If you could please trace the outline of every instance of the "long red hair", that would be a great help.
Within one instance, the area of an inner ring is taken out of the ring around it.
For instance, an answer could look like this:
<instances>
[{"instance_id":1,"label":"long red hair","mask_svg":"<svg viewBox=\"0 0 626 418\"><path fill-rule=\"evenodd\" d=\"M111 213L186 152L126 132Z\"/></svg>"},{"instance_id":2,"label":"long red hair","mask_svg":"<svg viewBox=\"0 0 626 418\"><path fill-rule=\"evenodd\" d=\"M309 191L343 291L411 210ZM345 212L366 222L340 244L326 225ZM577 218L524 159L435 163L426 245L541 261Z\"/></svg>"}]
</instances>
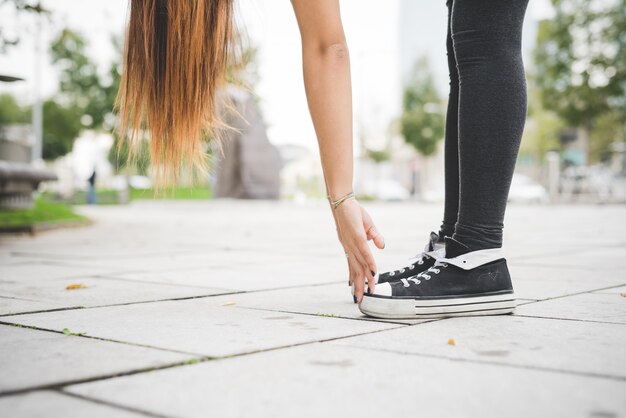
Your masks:
<instances>
[{"instance_id":1,"label":"long red hair","mask_svg":"<svg viewBox=\"0 0 626 418\"><path fill-rule=\"evenodd\" d=\"M149 133L151 166L158 180L175 178L183 165L205 168L206 152L203 140L214 135L220 124L216 109L216 92L224 82L233 36L233 0L130 0L130 21L126 39L124 66L116 102L120 123L120 145L127 141L132 158L132 151L137 149L143 133Z\"/></svg>"}]
</instances>

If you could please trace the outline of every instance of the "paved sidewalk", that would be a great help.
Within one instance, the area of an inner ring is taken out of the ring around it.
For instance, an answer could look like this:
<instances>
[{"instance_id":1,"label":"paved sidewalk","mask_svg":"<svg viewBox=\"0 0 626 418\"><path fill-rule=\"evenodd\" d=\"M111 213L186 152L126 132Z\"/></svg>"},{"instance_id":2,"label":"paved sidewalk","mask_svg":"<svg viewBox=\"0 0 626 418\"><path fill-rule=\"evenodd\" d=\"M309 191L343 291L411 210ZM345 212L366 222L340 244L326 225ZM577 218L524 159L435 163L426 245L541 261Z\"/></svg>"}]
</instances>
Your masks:
<instances>
[{"instance_id":1,"label":"paved sidewalk","mask_svg":"<svg viewBox=\"0 0 626 418\"><path fill-rule=\"evenodd\" d=\"M322 201L300 206L293 203L210 201L206 202L145 202L123 207L85 207L80 210L96 221L89 227L48 232L34 237L0 237L0 417L97 417L387 417L626 417L626 206L510 206L505 227L505 248L520 305L514 315L429 321L384 321L365 318L351 301L343 255L337 243L330 213ZM429 231L440 223L441 206L412 203L384 204L374 203L366 205L386 238L387 249L375 252L380 271L406 264L407 258L421 250ZM86 287L67 291L69 284Z\"/></svg>"}]
</instances>

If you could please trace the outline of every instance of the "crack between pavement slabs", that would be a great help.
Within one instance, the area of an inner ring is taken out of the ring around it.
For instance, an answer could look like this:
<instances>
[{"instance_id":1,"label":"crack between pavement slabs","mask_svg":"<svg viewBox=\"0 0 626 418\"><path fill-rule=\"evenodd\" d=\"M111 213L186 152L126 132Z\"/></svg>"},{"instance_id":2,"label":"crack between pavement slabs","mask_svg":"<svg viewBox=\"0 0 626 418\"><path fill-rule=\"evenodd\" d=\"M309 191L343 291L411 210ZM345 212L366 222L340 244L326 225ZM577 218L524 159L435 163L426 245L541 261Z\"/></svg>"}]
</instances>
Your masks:
<instances>
[{"instance_id":1,"label":"crack between pavement slabs","mask_svg":"<svg viewBox=\"0 0 626 418\"><path fill-rule=\"evenodd\" d=\"M121 344L138 347L152 349L167 352L197 357L207 357L206 355L198 353L189 352L178 350L158 347L137 343L130 342L83 334L81 333L73 333L69 335L66 334L62 331L41 327L0 321L0 325L11 326L11 327L28 329L59 334L70 337L76 337ZM0 397L2 393L0 392Z\"/></svg>"},{"instance_id":2,"label":"crack between pavement slabs","mask_svg":"<svg viewBox=\"0 0 626 418\"><path fill-rule=\"evenodd\" d=\"M171 418L170 416L158 414L133 407L126 406L112 402L99 399L83 395L65 391L61 389L55 389L54 392L64 396L66 396L82 400L88 402L102 405L120 410L126 411L145 416L156 418Z\"/></svg>"},{"instance_id":3,"label":"crack between pavement slabs","mask_svg":"<svg viewBox=\"0 0 626 418\"><path fill-rule=\"evenodd\" d=\"M574 371L568 370L545 367L528 365L521 365L491 361L462 358L455 358L442 355L409 352L379 348L364 347L347 344L340 346L370 351L396 354L439 359L447 360L457 362L463 362L477 364L484 364L526 370L530 370L547 372L559 374L572 375L584 377L612 380L622 382L626 382L626 376L616 376L599 373Z\"/></svg>"},{"instance_id":4,"label":"crack between pavement slabs","mask_svg":"<svg viewBox=\"0 0 626 418\"><path fill-rule=\"evenodd\" d=\"M297 343L281 346L222 356L208 356L195 353L190 353L120 341L84 335L77 335L77 337L87 338L139 347L190 355L195 357L189 360L152 367L138 369L106 375L87 378L70 380L62 382L35 386L31 387L0 392L0 398L26 393L44 390L62 390L68 386L102 381L156 371L192 365L212 361L225 360L268 352L281 350L314 344L331 342L343 339L382 332L404 327L405 325L383 329L370 331L347 335ZM0 324L43 331L63 334L62 332L48 329L0 322Z\"/></svg>"},{"instance_id":5,"label":"crack between pavement slabs","mask_svg":"<svg viewBox=\"0 0 626 418\"><path fill-rule=\"evenodd\" d=\"M95 382L129 376L138 374L184 366L220 359L204 356L201 358L196 358L189 360L167 364L159 366L134 369L122 372L91 377L87 378L66 380L62 382L38 385L25 388L9 390L0 392L0 398L38 391L45 390L52 390L59 391L68 386ZM115 342L117 341L106 340L105 341Z\"/></svg>"},{"instance_id":6,"label":"crack between pavement slabs","mask_svg":"<svg viewBox=\"0 0 626 418\"><path fill-rule=\"evenodd\" d=\"M241 294L267 292L285 290L300 288L326 286L339 284L341 282L331 282L325 283L287 286L267 289L245 290L232 290L224 293L189 296L182 297L130 302L90 306L80 306L66 307L43 310L4 314L0 314L0 318L7 317L45 313L49 313L61 311L75 310L92 309L111 307L145 304L173 301L182 301L187 300L208 298L220 296L236 295Z\"/></svg>"},{"instance_id":7,"label":"crack between pavement slabs","mask_svg":"<svg viewBox=\"0 0 626 418\"><path fill-rule=\"evenodd\" d=\"M0 392L0 397L46 389L59 390L64 387L71 385L105 380L153 371L178 367L215 360L222 360L266 352L285 349L312 344L329 342L382 332L390 331L398 328L416 326L426 323L445 320L449 318L431 320L414 324L395 322L388 322L340 316L326 316L317 314L246 307L238 307L240 308L270 312L274 312L321 317L325 317L399 325L395 327L349 335L299 343L225 356L213 357L200 354L162 348L146 345L86 335L80 335L80 337L121 344L193 356L191 360L149 368L145 368L116 374L39 386L4 392ZM405 353L393 350L377 349L369 349L375 351L383 351L400 354L405 354L482 364L489 364L501 366L591 377L611 379L625 382L626 378L596 373L578 372L532 366L524 366L495 362L465 359L457 359L441 356L416 353ZM170 300L174 301L228 295L228 294L220 294L150 301L135 302L120 304L96 306L91 308L161 302ZM33 326L28 326L0 321L0 324L62 334L64 332ZM538 302L566 297L624 286L622 284L546 299ZM581 320L521 315L516 316L541 319L578 321L583 322L599 322ZM250 291L240 291L229 294L253 293L259 292L280 290L285 288L274 288ZM52 310L35 312L31 313L42 313L62 310L81 309L79 308L63 308ZM314 286L332 285L336 283L314 284ZM309 287L310 285L284 287L287 288ZM14 316L20 314L11 314L6 316ZM615 325L623 324L608 323ZM358 348L367 349L362 347L354 347Z\"/></svg>"},{"instance_id":8,"label":"crack between pavement slabs","mask_svg":"<svg viewBox=\"0 0 626 418\"><path fill-rule=\"evenodd\" d=\"M555 320L564 321L568 321L588 323L594 323L624 326L626 325L626 323L614 322L603 321L593 320L589 320L574 318L564 318L545 316L538 315L518 314L514 313L513 316L517 317L521 317L541 319Z\"/></svg>"},{"instance_id":9,"label":"crack between pavement slabs","mask_svg":"<svg viewBox=\"0 0 626 418\"><path fill-rule=\"evenodd\" d=\"M262 308L241 306L237 306L238 308L251 310L255 310L267 312L272 312L281 313L310 316L322 318L333 318L338 319L351 320L374 323L386 324L405 325L416 325L427 322L431 322L438 319L423 320L423 322L415 323L411 323L389 320L383 320L375 318L368 317L364 317L358 318L339 315L318 313L300 312L286 310L276 309Z\"/></svg>"},{"instance_id":10,"label":"crack between pavement slabs","mask_svg":"<svg viewBox=\"0 0 626 418\"><path fill-rule=\"evenodd\" d=\"M556 296L527 302L522 305L527 305L560 299L578 295L589 294L605 290L608 290L621 287L626 286L626 282L621 284L619 284L590 290L577 292L565 295Z\"/></svg>"}]
</instances>

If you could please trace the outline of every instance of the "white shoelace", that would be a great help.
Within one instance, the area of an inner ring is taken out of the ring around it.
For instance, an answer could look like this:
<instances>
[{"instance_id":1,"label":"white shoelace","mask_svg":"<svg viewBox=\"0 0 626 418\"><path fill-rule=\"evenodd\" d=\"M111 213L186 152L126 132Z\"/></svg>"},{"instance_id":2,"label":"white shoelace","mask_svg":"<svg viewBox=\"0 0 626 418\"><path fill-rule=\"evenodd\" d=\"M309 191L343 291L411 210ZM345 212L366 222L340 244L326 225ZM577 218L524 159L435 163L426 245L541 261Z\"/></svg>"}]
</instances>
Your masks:
<instances>
[{"instance_id":1,"label":"white shoelace","mask_svg":"<svg viewBox=\"0 0 626 418\"><path fill-rule=\"evenodd\" d=\"M416 264L421 265L425 264L424 263L424 257L427 256L425 252L423 252L409 259L414 259L419 258L416 263L411 264L409 267L405 267L400 269L401 270L396 270L389 273L389 276L395 276L395 275L397 271L399 275L400 274L404 273L407 269L410 270L414 270Z\"/></svg>"},{"instance_id":2,"label":"white shoelace","mask_svg":"<svg viewBox=\"0 0 626 418\"><path fill-rule=\"evenodd\" d=\"M421 280L419 279L429 280L433 277L429 274L437 274L441 271L439 267L447 267L448 265L447 263L437 260L434 265L427 270L413 277L406 279L401 279L402 283L403 283L404 287L409 287L411 281L415 284L420 284Z\"/></svg>"}]
</instances>

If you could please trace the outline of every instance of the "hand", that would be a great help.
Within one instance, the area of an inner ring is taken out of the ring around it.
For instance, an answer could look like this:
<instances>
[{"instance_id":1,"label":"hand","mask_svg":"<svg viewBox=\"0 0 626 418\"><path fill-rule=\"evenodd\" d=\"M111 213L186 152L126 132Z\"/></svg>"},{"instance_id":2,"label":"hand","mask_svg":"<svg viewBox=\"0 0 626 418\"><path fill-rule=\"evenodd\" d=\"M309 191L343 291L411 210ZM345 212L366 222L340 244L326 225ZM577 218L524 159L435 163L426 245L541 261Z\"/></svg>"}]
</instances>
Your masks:
<instances>
[{"instance_id":1,"label":"hand","mask_svg":"<svg viewBox=\"0 0 626 418\"><path fill-rule=\"evenodd\" d=\"M384 238L380 235L367 211L353 198L344 202L333 211L339 238L346 254L349 268L349 283L354 285L354 294L358 303L362 300L365 288L365 281L367 279L370 292L374 292L376 270L376 264L366 241L372 240L378 249L383 249L385 245Z\"/></svg>"}]
</instances>

